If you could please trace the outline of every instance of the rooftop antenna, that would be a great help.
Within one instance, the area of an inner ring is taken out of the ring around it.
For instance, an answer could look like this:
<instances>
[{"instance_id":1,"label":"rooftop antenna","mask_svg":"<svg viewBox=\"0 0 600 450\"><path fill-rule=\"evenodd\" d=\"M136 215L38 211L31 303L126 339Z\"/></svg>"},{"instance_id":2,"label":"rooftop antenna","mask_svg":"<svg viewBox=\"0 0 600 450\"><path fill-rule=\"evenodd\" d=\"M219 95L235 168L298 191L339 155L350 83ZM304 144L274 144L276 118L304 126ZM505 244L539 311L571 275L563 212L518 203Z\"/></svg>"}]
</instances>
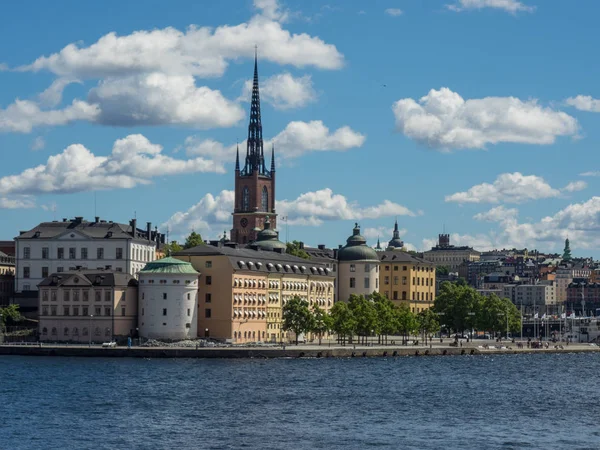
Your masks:
<instances>
[{"instance_id":1,"label":"rooftop antenna","mask_svg":"<svg viewBox=\"0 0 600 450\"><path fill-rule=\"evenodd\" d=\"M94 217L98 216L97 215L97 193L98 192L94 191Z\"/></svg>"}]
</instances>

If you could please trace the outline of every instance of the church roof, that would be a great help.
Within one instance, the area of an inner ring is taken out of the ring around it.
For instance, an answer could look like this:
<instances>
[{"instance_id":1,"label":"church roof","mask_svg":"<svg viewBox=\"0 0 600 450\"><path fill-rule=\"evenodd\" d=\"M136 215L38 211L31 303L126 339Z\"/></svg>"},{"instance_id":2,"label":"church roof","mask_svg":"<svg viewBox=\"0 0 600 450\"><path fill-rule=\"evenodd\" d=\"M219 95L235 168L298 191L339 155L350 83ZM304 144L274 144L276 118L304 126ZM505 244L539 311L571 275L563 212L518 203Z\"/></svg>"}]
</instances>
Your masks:
<instances>
[{"instance_id":1,"label":"church roof","mask_svg":"<svg viewBox=\"0 0 600 450\"><path fill-rule=\"evenodd\" d=\"M338 261L352 261L373 260L377 261L379 259L376 251L366 244L366 240L360 233L360 228L356 223L353 233L347 240L347 244L338 251Z\"/></svg>"},{"instance_id":2,"label":"church roof","mask_svg":"<svg viewBox=\"0 0 600 450\"><path fill-rule=\"evenodd\" d=\"M191 263L170 257L164 258L147 263L146 266L139 272L144 274L149 273L176 274L189 274L200 275L192 266Z\"/></svg>"},{"instance_id":3,"label":"church roof","mask_svg":"<svg viewBox=\"0 0 600 450\"><path fill-rule=\"evenodd\" d=\"M271 225L268 215L264 223L264 229L259 232L256 240L249 246L255 246L263 250L286 249L287 245L278 239L278 234L275 230L271 229Z\"/></svg>"}]
</instances>

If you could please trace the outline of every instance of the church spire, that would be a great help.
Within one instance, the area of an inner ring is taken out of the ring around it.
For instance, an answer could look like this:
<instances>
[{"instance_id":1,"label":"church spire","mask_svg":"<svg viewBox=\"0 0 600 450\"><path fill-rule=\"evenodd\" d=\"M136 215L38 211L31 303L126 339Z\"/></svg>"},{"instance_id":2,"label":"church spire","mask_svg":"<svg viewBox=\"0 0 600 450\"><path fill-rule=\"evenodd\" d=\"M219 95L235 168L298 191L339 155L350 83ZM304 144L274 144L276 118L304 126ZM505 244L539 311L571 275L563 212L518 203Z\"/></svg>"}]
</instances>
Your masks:
<instances>
[{"instance_id":1,"label":"church spire","mask_svg":"<svg viewBox=\"0 0 600 450\"><path fill-rule=\"evenodd\" d=\"M235 171L239 171L240 170L239 159L239 143L237 143L236 146L236 156Z\"/></svg>"},{"instance_id":2,"label":"church spire","mask_svg":"<svg viewBox=\"0 0 600 450\"><path fill-rule=\"evenodd\" d=\"M272 149L271 166L271 173L274 173L276 169L275 168L275 156L274 149L274 145L272 142Z\"/></svg>"},{"instance_id":3,"label":"church spire","mask_svg":"<svg viewBox=\"0 0 600 450\"><path fill-rule=\"evenodd\" d=\"M395 239L399 239L400 237L399 233L398 222L396 218L395 222L393 234L393 238Z\"/></svg>"},{"instance_id":4,"label":"church spire","mask_svg":"<svg viewBox=\"0 0 600 450\"><path fill-rule=\"evenodd\" d=\"M249 175L256 171L262 175L266 175L267 173L264 161L263 141L261 117L259 88L257 58L257 50L255 46L255 61L250 113L250 119L248 129L246 164L243 171L245 175Z\"/></svg>"}]
</instances>

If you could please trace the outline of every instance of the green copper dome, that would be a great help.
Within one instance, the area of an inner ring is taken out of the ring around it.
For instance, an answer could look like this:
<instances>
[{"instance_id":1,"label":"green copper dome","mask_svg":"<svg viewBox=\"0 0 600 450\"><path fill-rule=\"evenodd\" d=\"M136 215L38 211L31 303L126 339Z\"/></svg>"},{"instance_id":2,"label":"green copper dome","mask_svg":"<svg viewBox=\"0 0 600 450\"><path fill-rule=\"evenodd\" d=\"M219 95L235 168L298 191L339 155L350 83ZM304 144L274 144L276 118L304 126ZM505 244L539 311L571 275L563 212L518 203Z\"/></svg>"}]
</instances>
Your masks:
<instances>
[{"instance_id":1,"label":"green copper dome","mask_svg":"<svg viewBox=\"0 0 600 450\"><path fill-rule=\"evenodd\" d=\"M165 258L147 263L145 267L139 273L151 273L174 274L193 274L198 275L199 273L192 267L191 263L170 257Z\"/></svg>"},{"instance_id":2,"label":"green copper dome","mask_svg":"<svg viewBox=\"0 0 600 450\"><path fill-rule=\"evenodd\" d=\"M350 261L373 260L378 261L378 256L375 250L366 245L366 240L360 233L360 227L356 223L353 231L353 235L348 238L346 246L338 251L338 261Z\"/></svg>"},{"instance_id":3,"label":"green copper dome","mask_svg":"<svg viewBox=\"0 0 600 450\"><path fill-rule=\"evenodd\" d=\"M278 238L278 233L274 230L270 228L271 224L268 215L264 223L264 229L259 232L255 241L250 245L259 247L259 249L264 250L272 251L280 248L285 250L287 247L285 243L281 242Z\"/></svg>"}]
</instances>

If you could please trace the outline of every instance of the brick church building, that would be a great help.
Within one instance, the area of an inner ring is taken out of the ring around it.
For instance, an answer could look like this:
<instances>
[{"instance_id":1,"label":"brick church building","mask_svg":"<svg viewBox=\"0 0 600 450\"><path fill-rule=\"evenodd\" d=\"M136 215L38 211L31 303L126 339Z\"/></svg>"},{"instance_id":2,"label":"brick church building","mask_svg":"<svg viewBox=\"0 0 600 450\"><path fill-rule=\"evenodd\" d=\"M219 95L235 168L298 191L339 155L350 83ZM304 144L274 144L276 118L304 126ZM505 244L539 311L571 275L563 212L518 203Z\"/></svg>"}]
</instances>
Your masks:
<instances>
[{"instance_id":1,"label":"brick church building","mask_svg":"<svg viewBox=\"0 0 600 450\"><path fill-rule=\"evenodd\" d=\"M265 161L263 143L258 76L257 59L255 54L255 63L246 154L242 168L240 165L239 146L237 152L235 170L235 199L233 217L233 224L230 240L239 244L247 244L255 240L259 231L264 228L265 219L269 217L271 229L276 229L275 194L275 170L274 147L272 147L270 170L268 170Z\"/></svg>"}]
</instances>

